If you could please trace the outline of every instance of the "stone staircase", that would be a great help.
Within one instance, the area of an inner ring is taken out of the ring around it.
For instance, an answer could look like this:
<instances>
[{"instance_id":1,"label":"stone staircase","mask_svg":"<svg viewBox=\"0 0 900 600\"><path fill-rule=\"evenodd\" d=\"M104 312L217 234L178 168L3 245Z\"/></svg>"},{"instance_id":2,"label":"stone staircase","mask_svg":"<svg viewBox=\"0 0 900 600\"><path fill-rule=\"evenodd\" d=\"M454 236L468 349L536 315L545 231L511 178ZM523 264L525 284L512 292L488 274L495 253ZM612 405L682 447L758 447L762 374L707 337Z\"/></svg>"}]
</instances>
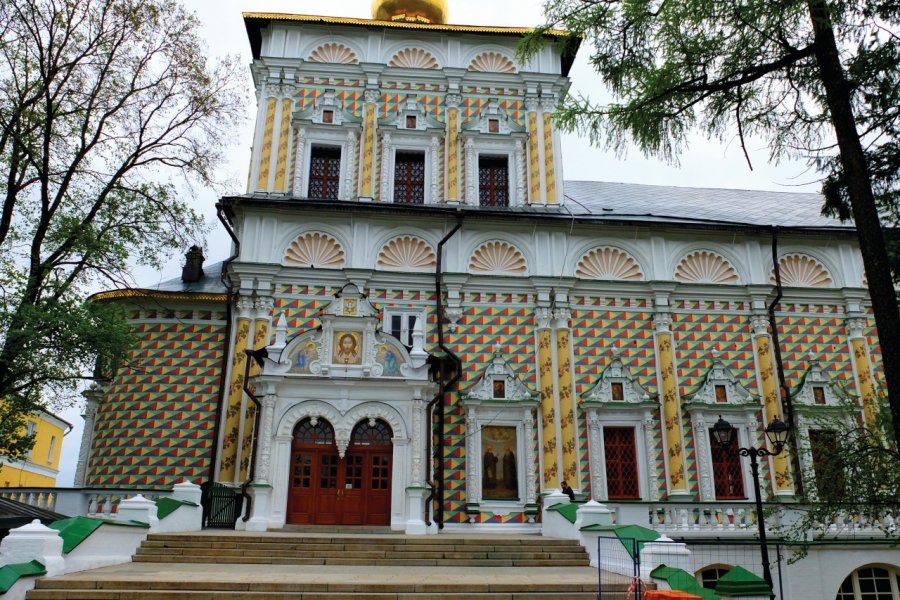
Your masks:
<instances>
[{"instance_id":1,"label":"stone staircase","mask_svg":"<svg viewBox=\"0 0 900 600\"><path fill-rule=\"evenodd\" d=\"M366 600L597 600L598 575L583 549L574 541L533 537L450 535L408 537L400 535L203 533L199 534L155 534L148 537L129 564L44 579L27 595L28 600L231 600L240 598L326 600L345 599ZM627 581L611 590L604 584L603 600L623 600Z\"/></svg>"}]
</instances>

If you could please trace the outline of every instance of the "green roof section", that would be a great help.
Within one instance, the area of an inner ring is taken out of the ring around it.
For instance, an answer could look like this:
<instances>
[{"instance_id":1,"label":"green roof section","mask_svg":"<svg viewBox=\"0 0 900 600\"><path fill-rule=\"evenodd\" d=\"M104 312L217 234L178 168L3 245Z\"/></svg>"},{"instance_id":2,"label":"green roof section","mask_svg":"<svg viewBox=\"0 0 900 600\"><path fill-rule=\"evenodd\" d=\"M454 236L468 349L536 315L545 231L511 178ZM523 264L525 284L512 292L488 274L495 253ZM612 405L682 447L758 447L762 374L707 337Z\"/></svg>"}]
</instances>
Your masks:
<instances>
[{"instance_id":1,"label":"green roof section","mask_svg":"<svg viewBox=\"0 0 900 600\"><path fill-rule=\"evenodd\" d=\"M63 553L67 554L76 548L102 525L111 525L149 529L150 524L133 521L118 521L104 520L79 516L54 522L48 526L58 531L63 541Z\"/></svg>"},{"instance_id":2,"label":"green roof section","mask_svg":"<svg viewBox=\"0 0 900 600\"><path fill-rule=\"evenodd\" d=\"M716 587L716 592L721 596L727 597L770 596L771 591L765 580L740 566L736 566L719 580Z\"/></svg>"},{"instance_id":3,"label":"green roof section","mask_svg":"<svg viewBox=\"0 0 900 600\"><path fill-rule=\"evenodd\" d=\"M638 525L628 525L615 528L615 533L626 550L633 559L635 551L639 551L640 547L645 543L656 541L662 536L655 531ZM626 543L626 540L636 540L637 544L631 543Z\"/></svg>"},{"instance_id":4,"label":"green roof section","mask_svg":"<svg viewBox=\"0 0 900 600\"><path fill-rule=\"evenodd\" d=\"M575 523L577 515L578 504L568 503L560 503L552 506L547 509L548 511L557 512L565 518L571 523Z\"/></svg>"},{"instance_id":5,"label":"green roof section","mask_svg":"<svg viewBox=\"0 0 900 600\"><path fill-rule=\"evenodd\" d=\"M15 584L22 577L46 575L46 570L43 564L35 560L25 563L11 564L0 567L0 595L7 593Z\"/></svg>"},{"instance_id":6,"label":"green roof section","mask_svg":"<svg viewBox=\"0 0 900 600\"><path fill-rule=\"evenodd\" d=\"M198 506L196 503L164 497L162 497L155 500L157 508L157 516L160 520L170 515L183 506L189 506L194 507Z\"/></svg>"},{"instance_id":7,"label":"green roof section","mask_svg":"<svg viewBox=\"0 0 900 600\"><path fill-rule=\"evenodd\" d=\"M663 564L655 568L651 573L651 577L666 581L673 590L681 591L701 597L704 600L720 600L719 596L715 591L703 588L692 575L681 569L670 567Z\"/></svg>"}]
</instances>

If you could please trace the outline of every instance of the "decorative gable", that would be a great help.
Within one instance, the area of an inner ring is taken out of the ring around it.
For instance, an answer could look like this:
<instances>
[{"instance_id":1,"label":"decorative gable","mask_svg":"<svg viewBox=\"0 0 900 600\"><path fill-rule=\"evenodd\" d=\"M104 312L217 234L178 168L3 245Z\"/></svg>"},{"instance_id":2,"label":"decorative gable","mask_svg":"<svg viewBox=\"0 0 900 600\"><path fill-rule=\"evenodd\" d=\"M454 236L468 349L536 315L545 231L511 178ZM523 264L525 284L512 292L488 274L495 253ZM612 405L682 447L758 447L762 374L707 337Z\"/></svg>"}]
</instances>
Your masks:
<instances>
[{"instance_id":1,"label":"decorative gable","mask_svg":"<svg viewBox=\"0 0 900 600\"><path fill-rule=\"evenodd\" d=\"M379 313L355 285L348 283L321 314L321 327L314 331L300 334L288 343L286 339L287 324L283 314L275 325L275 343L268 348L270 356L278 363L280 372L290 375L336 378L400 378L422 380L428 379L427 354L424 349L425 335L424 323L418 322L412 335L413 346L409 351L394 337L377 330Z\"/></svg>"},{"instance_id":2,"label":"decorative gable","mask_svg":"<svg viewBox=\"0 0 900 600\"><path fill-rule=\"evenodd\" d=\"M483 106L478 116L470 121L464 129L465 131L476 132L487 135L508 135L512 133L525 133L525 128L512 119L507 111L502 108L496 99L492 99Z\"/></svg>"},{"instance_id":3,"label":"decorative gable","mask_svg":"<svg viewBox=\"0 0 900 600\"><path fill-rule=\"evenodd\" d=\"M843 401L848 398L848 394L841 387L838 383L834 382L820 362L810 356L810 364L795 392L792 396L797 406L841 407Z\"/></svg>"},{"instance_id":4,"label":"decorative gable","mask_svg":"<svg viewBox=\"0 0 900 600\"><path fill-rule=\"evenodd\" d=\"M515 372L503 357L499 345L494 348L493 360L476 383L463 393L462 398L464 404L468 404L495 401L501 402L507 405L519 403L535 403L539 396L538 392L532 390Z\"/></svg>"},{"instance_id":5,"label":"decorative gable","mask_svg":"<svg viewBox=\"0 0 900 600\"><path fill-rule=\"evenodd\" d=\"M438 129L442 130L445 128L444 124L436 120L426 109L425 105L414 95L409 95L400 104L399 109L394 113L379 121L379 126L384 127L395 127L399 130L414 131L426 131L430 129Z\"/></svg>"},{"instance_id":6,"label":"decorative gable","mask_svg":"<svg viewBox=\"0 0 900 600\"><path fill-rule=\"evenodd\" d=\"M712 353L713 361L702 382L694 393L684 395L685 402L712 405L759 404L757 398L746 389L740 383L721 359L718 350Z\"/></svg>"},{"instance_id":7,"label":"decorative gable","mask_svg":"<svg viewBox=\"0 0 900 600\"><path fill-rule=\"evenodd\" d=\"M298 119L311 122L318 125L328 125L341 126L348 123L354 123L359 124L360 120L350 112L345 110L343 104L338 97L334 89L327 89L316 100L312 107L296 115Z\"/></svg>"},{"instance_id":8,"label":"decorative gable","mask_svg":"<svg viewBox=\"0 0 900 600\"><path fill-rule=\"evenodd\" d=\"M624 363L622 354L617 351L612 354L610 362L601 374L599 382L582 399L583 404L604 404L609 403L627 405L639 405L651 402L651 396L640 384Z\"/></svg>"}]
</instances>

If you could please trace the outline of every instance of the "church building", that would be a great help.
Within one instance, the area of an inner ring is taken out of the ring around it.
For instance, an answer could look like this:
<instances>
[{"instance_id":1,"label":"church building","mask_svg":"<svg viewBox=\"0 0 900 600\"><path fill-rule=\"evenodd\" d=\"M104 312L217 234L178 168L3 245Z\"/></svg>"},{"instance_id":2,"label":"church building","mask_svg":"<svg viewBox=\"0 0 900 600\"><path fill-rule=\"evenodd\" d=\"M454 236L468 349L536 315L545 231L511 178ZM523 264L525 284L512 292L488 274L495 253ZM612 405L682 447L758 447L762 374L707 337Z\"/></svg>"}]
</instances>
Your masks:
<instances>
[{"instance_id":1,"label":"church building","mask_svg":"<svg viewBox=\"0 0 900 600\"><path fill-rule=\"evenodd\" d=\"M538 531L543 495L567 482L578 498L609 502L749 503L754 494L748 459L737 456L737 446L765 445L764 426L778 418L793 424L799 444L760 465L765 498L789 498L815 479L818 413L849 411L847 418L873 422L880 375L879 348L854 229L820 215L821 197L811 194L683 188L564 179L565 159L553 115L570 86L568 74L580 45L563 32L548 31L545 48L524 64L515 52L527 29L447 24L447 3L439 0L377 0L371 19L264 13L245 13L258 106L247 193L222 198L216 209L233 242L233 255L211 265L192 248L182 278L148 289L107 292L94 300L126 304L140 341L113 379L89 390L76 486L163 489L183 480L228 486L247 496L237 527L260 531L307 524L384 526L413 535L449 531ZM739 431L731 453L712 442L712 428L721 414Z\"/></svg>"}]
</instances>

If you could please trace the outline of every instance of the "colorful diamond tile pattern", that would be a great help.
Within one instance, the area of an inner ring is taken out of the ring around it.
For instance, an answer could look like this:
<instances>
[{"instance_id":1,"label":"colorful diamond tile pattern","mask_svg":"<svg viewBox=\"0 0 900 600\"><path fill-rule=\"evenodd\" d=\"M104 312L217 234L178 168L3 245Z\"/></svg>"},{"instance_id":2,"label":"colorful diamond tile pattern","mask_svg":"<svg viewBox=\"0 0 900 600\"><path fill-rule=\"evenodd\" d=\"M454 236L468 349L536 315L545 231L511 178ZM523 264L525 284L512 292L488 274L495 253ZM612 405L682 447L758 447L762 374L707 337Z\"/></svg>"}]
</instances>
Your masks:
<instances>
[{"instance_id":1,"label":"colorful diamond tile pattern","mask_svg":"<svg viewBox=\"0 0 900 600\"><path fill-rule=\"evenodd\" d=\"M622 351L626 365L642 386L652 394L656 393L656 362L653 335L652 314L649 310L645 300L575 298L571 323L574 340L576 390L579 397L588 393L597 383L601 374L608 364L611 351Z\"/></svg>"},{"instance_id":2,"label":"colorful diamond tile pattern","mask_svg":"<svg viewBox=\"0 0 900 600\"><path fill-rule=\"evenodd\" d=\"M525 126L526 113L525 109L524 100L506 97L486 96L467 96L463 98L461 106L461 117L464 125L479 115L483 106L492 100L497 100L500 109L506 112L512 120L521 126Z\"/></svg>"},{"instance_id":3,"label":"colorful diamond tile pattern","mask_svg":"<svg viewBox=\"0 0 900 600\"><path fill-rule=\"evenodd\" d=\"M677 355L678 374L681 394L686 395L697 391L712 363L712 353L717 350L721 353L720 357L745 388L752 391L756 383L752 336L748 315L710 312L714 309L713 303L705 303L697 308L699 312L675 313L673 325Z\"/></svg>"},{"instance_id":4,"label":"colorful diamond tile pattern","mask_svg":"<svg viewBox=\"0 0 900 600\"><path fill-rule=\"evenodd\" d=\"M472 385L492 359L494 347L497 343L509 363L521 378L534 388L536 382L533 308L516 302L525 298L508 294L475 293L470 295L469 301L480 303L467 305L457 333L446 332L447 345L463 362L464 374L459 386L463 390ZM443 456L446 482L445 503L445 522L466 523L465 462L465 450L466 434L465 419L458 395L454 393L445 415L445 430L446 448ZM502 519L524 519L524 515L511 515ZM481 519L498 519L502 517L480 515ZM502 522L494 520L482 522Z\"/></svg>"},{"instance_id":5,"label":"colorful diamond tile pattern","mask_svg":"<svg viewBox=\"0 0 900 600\"><path fill-rule=\"evenodd\" d=\"M138 344L129 357L130 367L122 370L110 387L107 396L98 408L92 457L85 484L91 487L127 487L168 488L184 479L199 484L208 474L224 347L225 324L221 321L199 322L170 321L135 323Z\"/></svg>"},{"instance_id":6,"label":"colorful diamond tile pattern","mask_svg":"<svg viewBox=\"0 0 900 600\"><path fill-rule=\"evenodd\" d=\"M853 382L853 365L847 341L847 332L843 323L843 317L834 307L790 305L778 313L779 333L786 382L792 387L798 384L809 365L809 352L820 362L832 379L854 394L856 393Z\"/></svg>"}]
</instances>

